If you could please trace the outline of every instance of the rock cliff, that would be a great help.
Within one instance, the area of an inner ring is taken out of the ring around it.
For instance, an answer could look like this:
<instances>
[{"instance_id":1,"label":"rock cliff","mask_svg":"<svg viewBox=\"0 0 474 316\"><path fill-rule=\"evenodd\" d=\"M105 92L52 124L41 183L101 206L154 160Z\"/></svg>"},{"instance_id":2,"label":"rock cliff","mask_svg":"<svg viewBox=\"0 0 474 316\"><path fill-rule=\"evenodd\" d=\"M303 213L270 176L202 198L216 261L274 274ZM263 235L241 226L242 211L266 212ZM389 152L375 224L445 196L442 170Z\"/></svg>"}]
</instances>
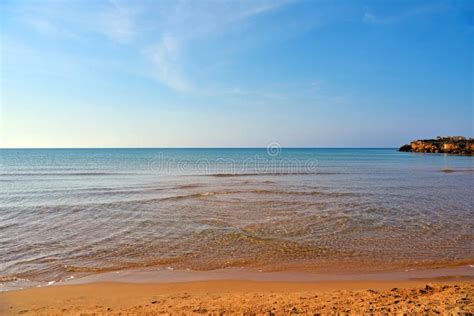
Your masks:
<instances>
[{"instance_id":1,"label":"rock cliff","mask_svg":"<svg viewBox=\"0 0 474 316\"><path fill-rule=\"evenodd\" d=\"M436 139L418 140L413 141L408 145L403 145L398 151L409 152L432 153L446 153L451 154L470 155L474 154L474 138L466 138L461 136L443 137L438 136Z\"/></svg>"}]
</instances>

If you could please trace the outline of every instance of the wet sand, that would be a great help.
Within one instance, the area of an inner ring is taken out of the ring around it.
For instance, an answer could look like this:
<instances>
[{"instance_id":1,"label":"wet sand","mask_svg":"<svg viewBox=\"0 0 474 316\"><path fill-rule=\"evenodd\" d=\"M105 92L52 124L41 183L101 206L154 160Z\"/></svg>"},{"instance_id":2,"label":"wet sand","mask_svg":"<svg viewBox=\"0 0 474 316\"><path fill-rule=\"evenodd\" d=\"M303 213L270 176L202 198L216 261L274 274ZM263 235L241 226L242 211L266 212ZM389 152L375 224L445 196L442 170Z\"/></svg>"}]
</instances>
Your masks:
<instances>
[{"instance_id":1,"label":"wet sand","mask_svg":"<svg viewBox=\"0 0 474 316\"><path fill-rule=\"evenodd\" d=\"M474 283L472 278L452 279L388 281L338 281L316 282L276 282L224 280L215 280L191 282L154 284L109 282L54 286L13 291L0 293L0 315L31 314L120 314L161 314L186 315L190 314L223 315L235 314L278 315L300 314L304 315L325 314L339 312L354 314L369 313L392 313L405 312L431 314L439 313L443 314L474 313Z\"/></svg>"}]
</instances>

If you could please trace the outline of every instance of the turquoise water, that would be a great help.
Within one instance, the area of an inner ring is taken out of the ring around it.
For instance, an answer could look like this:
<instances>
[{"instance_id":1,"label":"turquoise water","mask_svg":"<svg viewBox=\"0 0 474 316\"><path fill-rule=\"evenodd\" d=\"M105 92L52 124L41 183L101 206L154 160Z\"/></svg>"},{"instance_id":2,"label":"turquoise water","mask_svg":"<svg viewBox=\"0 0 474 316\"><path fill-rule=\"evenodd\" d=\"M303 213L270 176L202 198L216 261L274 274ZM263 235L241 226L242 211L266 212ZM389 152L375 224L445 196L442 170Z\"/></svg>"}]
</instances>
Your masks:
<instances>
[{"instance_id":1,"label":"turquoise water","mask_svg":"<svg viewBox=\"0 0 474 316\"><path fill-rule=\"evenodd\" d=\"M364 271L414 268L422 266L443 266L472 263L474 258L473 182L474 178L473 157L426 154L401 153L393 149L282 149L277 146L268 149L0 149L0 281L4 284L15 282L44 282L64 279L74 275L149 266L183 269L209 270L233 266L273 270L289 269L323 271L333 270Z\"/></svg>"}]
</instances>

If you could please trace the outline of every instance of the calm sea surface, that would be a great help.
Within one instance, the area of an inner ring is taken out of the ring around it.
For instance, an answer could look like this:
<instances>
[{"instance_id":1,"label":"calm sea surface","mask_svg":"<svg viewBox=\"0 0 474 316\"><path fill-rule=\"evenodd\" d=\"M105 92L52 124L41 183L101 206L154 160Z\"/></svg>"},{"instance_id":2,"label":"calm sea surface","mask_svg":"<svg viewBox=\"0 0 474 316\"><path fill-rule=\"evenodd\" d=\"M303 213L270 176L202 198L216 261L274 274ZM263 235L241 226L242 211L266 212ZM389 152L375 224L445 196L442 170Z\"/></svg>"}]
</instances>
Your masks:
<instances>
[{"instance_id":1,"label":"calm sea surface","mask_svg":"<svg viewBox=\"0 0 474 316\"><path fill-rule=\"evenodd\" d=\"M59 280L82 274L142 267L165 267L176 269L210 270L227 267L246 267L266 270L367 271L470 264L474 263L474 203L474 157L403 153L391 149L281 149L276 146L268 149L88 149L0 150L0 282L4 285L14 282L46 282Z\"/></svg>"}]
</instances>

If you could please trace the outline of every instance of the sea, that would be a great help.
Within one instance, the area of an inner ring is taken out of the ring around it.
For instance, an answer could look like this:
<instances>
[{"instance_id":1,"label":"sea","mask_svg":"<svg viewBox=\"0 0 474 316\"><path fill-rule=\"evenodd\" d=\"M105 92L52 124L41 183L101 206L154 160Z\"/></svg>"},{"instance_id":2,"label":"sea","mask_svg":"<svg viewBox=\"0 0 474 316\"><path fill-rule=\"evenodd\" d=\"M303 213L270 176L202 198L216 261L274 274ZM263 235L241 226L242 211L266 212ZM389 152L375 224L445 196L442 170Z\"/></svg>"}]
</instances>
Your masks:
<instances>
[{"instance_id":1,"label":"sea","mask_svg":"<svg viewBox=\"0 0 474 316\"><path fill-rule=\"evenodd\" d=\"M318 273L388 271L402 271L437 267L470 266L474 263L474 157L439 154L403 153L394 148L341 149L331 148L282 148L276 143L266 148L112 149L0 149L0 291L17 286L36 286L98 273L145 268L194 271L208 271L232 268L266 271L304 271Z\"/></svg>"}]
</instances>

